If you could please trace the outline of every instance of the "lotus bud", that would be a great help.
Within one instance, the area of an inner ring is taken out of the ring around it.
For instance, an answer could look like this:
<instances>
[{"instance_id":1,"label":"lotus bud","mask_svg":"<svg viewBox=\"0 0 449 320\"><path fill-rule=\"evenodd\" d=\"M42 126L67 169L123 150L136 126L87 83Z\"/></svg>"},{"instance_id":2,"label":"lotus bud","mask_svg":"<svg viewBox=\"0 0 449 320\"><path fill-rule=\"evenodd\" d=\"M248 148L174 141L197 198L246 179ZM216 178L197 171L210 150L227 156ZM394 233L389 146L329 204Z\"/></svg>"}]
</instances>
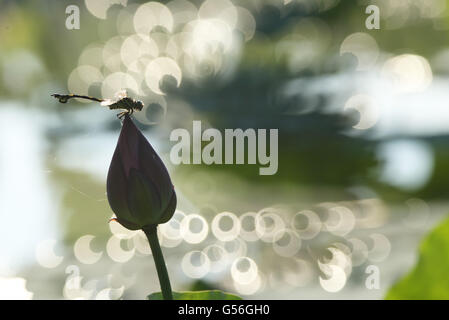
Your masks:
<instances>
[{"instance_id":1,"label":"lotus bud","mask_svg":"<svg viewBox=\"0 0 449 320\"><path fill-rule=\"evenodd\" d=\"M125 115L120 135L109 169L107 179L107 196L110 207L116 216L115 220L125 227L131 230L137 230L167 222L174 214L177 201L175 192L167 169L158 155L139 129L134 124L129 115Z\"/></svg>"}]
</instances>

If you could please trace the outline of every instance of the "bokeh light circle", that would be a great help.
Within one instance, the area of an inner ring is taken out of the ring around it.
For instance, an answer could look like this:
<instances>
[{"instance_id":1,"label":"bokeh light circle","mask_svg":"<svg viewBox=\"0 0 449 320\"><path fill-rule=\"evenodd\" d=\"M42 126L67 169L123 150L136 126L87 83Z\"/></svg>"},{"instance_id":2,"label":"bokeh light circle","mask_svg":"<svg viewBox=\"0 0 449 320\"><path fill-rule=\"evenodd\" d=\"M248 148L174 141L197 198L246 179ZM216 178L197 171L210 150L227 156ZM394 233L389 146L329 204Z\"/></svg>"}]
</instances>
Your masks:
<instances>
[{"instance_id":1,"label":"bokeh light circle","mask_svg":"<svg viewBox=\"0 0 449 320\"><path fill-rule=\"evenodd\" d=\"M210 261L210 272L214 273L218 273L223 271L226 270L227 265L225 260L226 260L227 253L223 247L221 245L217 244L212 244L203 249L202 253L206 254Z\"/></svg>"},{"instance_id":2,"label":"bokeh light circle","mask_svg":"<svg viewBox=\"0 0 449 320\"><path fill-rule=\"evenodd\" d=\"M210 270L211 264L208 256L204 252L198 251L191 251L183 256L181 263L181 267L183 271L188 277L198 279L196 278L201 278L205 276Z\"/></svg>"},{"instance_id":3,"label":"bokeh light circle","mask_svg":"<svg viewBox=\"0 0 449 320\"><path fill-rule=\"evenodd\" d=\"M209 231L209 227L207 222L204 217L197 214L189 214L183 218L180 227L180 233L182 237L187 243L196 244L201 242L206 239ZM201 228L194 230L191 229L194 228L190 225L194 222L198 222L201 224Z\"/></svg>"},{"instance_id":4,"label":"bokeh light circle","mask_svg":"<svg viewBox=\"0 0 449 320\"><path fill-rule=\"evenodd\" d=\"M301 240L297 233L289 229L284 230L279 230L280 236L275 234L274 238L278 240L273 241L273 248L275 252L281 256L286 257L291 257L295 255L299 251L301 247Z\"/></svg>"},{"instance_id":5,"label":"bokeh light circle","mask_svg":"<svg viewBox=\"0 0 449 320\"><path fill-rule=\"evenodd\" d=\"M234 281L240 284L246 284L250 283L255 280L258 274L258 267L254 260L248 257L240 257L235 259L231 267L231 275Z\"/></svg>"},{"instance_id":6,"label":"bokeh light circle","mask_svg":"<svg viewBox=\"0 0 449 320\"><path fill-rule=\"evenodd\" d=\"M272 208L265 208L257 213L256 220L256 232L258 236L262 241L270 243L279 239L282 235L278 231L285 228L285 223L281 217L276 213L276 209Z\"/></svg>"},{"instance_id":7,"label":"bokeh light circle","mask_svg":"<svg viewBox=\"0 0 449 320\"><path fill-rule=\"evenodd\" d=\"M322 226L321 220L318 215L314 212L310 210L304 210L298 212L292 217L291 224L292 228L296 231L301 239L308 240L312 239L318 235L321 230ZM299 221L302 217L307 219L307 223L304 227L299 226L300 221Z\"/></svg>"},{"instance_id":8,"label":"bokeh light circle","mask_svg":"<svg viewBox=\"0 0 449 320\"><path fill-rule=\"evenodd\" d=\"M240 221L234 213L228 212L222 212L215 216L212 221L211 228L212 232L218 240L223 241L230 241L236 239L239 234L241 228ZM222 226L221 227L222 220L227 218L231 220L232 226L228 230L224 230Z\"/></svg>"},{"instance_id":9,"label":"bokeh light circle","mask_svg":"<svg viewBox=\"0 0 449 320\"><path fill-rule=\"evenodd\" d=\"M241 228L240 229L240 237L246 241L250 241L251 242L259 240L259 237L256 231L256 220L257 214L254 212L247 212L239 217L240 221Z\"/></svg>"}]
</instances>

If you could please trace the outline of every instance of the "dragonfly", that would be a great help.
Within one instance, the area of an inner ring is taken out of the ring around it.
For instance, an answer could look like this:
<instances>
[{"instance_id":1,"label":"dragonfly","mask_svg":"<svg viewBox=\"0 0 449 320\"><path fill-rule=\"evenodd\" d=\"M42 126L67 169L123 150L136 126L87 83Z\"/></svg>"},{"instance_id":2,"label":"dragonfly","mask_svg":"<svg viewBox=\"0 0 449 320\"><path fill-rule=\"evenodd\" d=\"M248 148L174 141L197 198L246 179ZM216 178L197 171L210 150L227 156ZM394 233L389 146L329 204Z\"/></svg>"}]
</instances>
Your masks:
<instances>
[{"instance_id":1,"label":"dragonfly","mask_svg":"<svg viewBox=\"0 0 449 320\"><path fill-rule=\"evenodd\" d=\"M69 99L75 98L91 100L91 101L100 102L101 105L109 107L110 110L119 109L123 110L116 116L121 119L127 114L131 115L135 110L140 111L143 109L143 104L141 101L128 97L127 90L121 90L116 94L114 99L101 99L93 97L83 95L71 94L52 94L51 96L59 100L60 103L67 103Z\"/></svg>"}]
</instances>

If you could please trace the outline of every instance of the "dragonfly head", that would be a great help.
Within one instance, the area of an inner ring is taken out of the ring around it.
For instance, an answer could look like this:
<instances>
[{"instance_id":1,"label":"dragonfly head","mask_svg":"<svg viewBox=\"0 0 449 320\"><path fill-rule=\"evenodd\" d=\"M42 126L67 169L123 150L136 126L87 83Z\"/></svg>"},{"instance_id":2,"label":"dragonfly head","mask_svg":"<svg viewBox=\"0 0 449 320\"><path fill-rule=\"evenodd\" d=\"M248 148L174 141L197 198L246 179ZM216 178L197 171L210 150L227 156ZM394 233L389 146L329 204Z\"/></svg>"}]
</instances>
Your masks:
<instances>
[{"instance_id":1,"label":"dragonfly head","mask_svg":"<svg viewBox=\"0 0 449 320\"><path fill-rule=\"evenodd\" d=\"M144 105L143 105L142 101L136 100L135 103L135 109L139 111L141 111L142 110Z\"/></svg>"}]
</instances>

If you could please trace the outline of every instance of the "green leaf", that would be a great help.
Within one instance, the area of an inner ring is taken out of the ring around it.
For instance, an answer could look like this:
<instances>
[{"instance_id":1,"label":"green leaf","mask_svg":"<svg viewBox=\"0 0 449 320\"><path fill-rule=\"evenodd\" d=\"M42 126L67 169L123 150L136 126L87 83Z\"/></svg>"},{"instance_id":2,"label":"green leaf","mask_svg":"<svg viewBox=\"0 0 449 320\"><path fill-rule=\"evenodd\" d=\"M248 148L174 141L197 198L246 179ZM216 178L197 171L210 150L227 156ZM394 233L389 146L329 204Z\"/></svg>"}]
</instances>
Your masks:
<instances>
[{"instance_id":1,"label":"green leaf","mask_svg":"<svg viewBox=\"0 0 449 320\"><path fill-rule=\"evenodd\" d=\"M202 291L193 291L173 292L173 296L174 300L242 300L242 298L236 295L224 292L219 290L206 290ZM148 300L163 300L161 292L157 292L149 295L147 297Z\"/></svg>"},{"instance_id":2,"label":"green leaf","mask_svg":"<svg viewBox=\"0 0 449 320\"><path fill-rule=\"evenodd\" d=\"M449 279L448 275L449 265L449 217L438 226L422 241L419 252L419 259L417 264L410 273L393 286L387 294L386 299L395 299L393 300L404 299L412 300L419 299L434 299L436 300L449 299Z\"/></svg>"}]
</instances>

